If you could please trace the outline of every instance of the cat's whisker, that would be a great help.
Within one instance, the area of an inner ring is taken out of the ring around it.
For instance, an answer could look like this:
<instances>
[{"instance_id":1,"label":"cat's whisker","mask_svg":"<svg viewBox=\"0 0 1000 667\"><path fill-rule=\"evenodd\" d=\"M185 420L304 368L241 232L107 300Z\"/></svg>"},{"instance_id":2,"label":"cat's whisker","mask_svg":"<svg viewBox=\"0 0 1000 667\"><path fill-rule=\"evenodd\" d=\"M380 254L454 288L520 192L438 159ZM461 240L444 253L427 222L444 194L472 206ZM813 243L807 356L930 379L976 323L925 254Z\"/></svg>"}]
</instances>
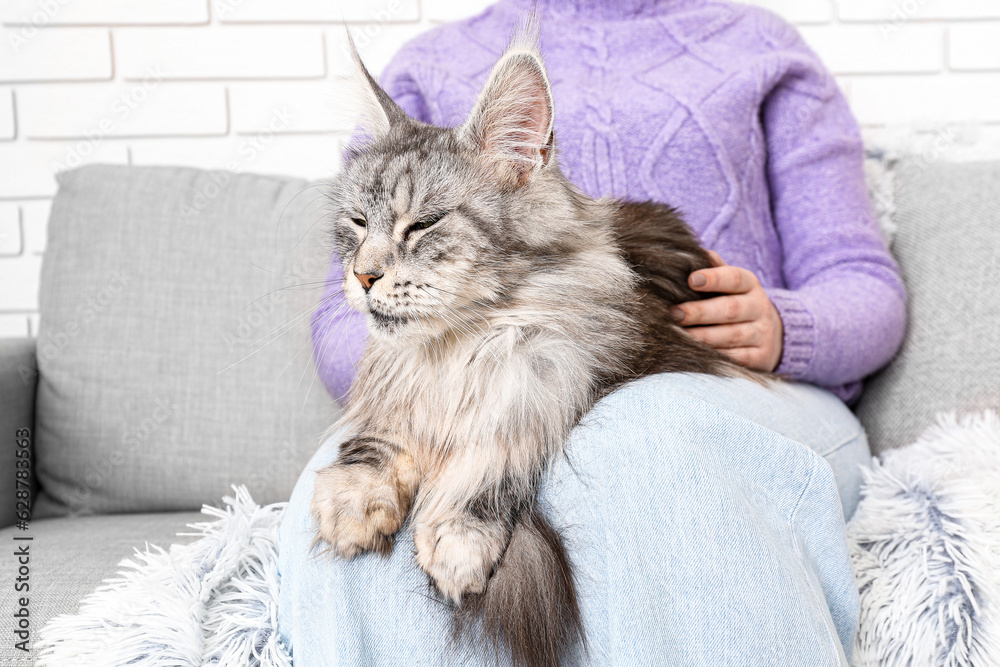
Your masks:
<instances>
[{"instance_id":1,"label":"cat's whisker","mask_svg":"<svg viewBox=\"0 0 1000 667\"><path fill-rule=\"evenodd\" d=\"M504 313L491 305L474 299L470 299L471 302L491 310L501 317L509 317L509 313ZM444 293L449 294L458 298L463 298L462 296L439 287L429 284L424 286ZM517 326L516 330L522 340L534 349L530 340L521 328ZM464 307L474 312L476 310L463 304L458 304L462 307ZM478 274L478 270L472 267Z\"/></svg>"},{"instance_id":2,"label":"cat's whisker","mask_svg":"<svg viewBox=\"0 0 1000 667\"><path fill-rule=\"evenodd\" d=\"M461 327L458 323L448 316L448 313L439 311L436 315L444 319L451 327L451 329L454 333L459 334L470 341L474 340L467 330ZM440 304L443 308L443 304Z\"/></svg>"},{"instance_id":3,"label":"cat's whisker","mask_svg":"<svg viewBox=\"0 0 1000 667\"><path fill-rule=\"evenodd\" d=\"M489 319L476 309L466 304L457 303L452 306L457 307L469 312L483 321L487 332L494 327ZM446 305L439 298L438 301L442 306ZM434 299L433 295L429 295Z\"/></svg>"},{"instance_id":4,"label":"cat's whisker","mask_svg":"<svg viewBox=\"0 0 1000 667\"><path fill-rule=\"evenodd\" d=\"M441 299L425 291L434 304L446 309L452 314L457 322L445 317L443 313L437 313L441 316L455 328L460 328L474 338L476 333L470 328L469 323L465 318L455 311L446 303ZM487 320L487 327L489 325ZM464 327L462 323L466 324Z\"/></svg>"},{"instance_id":5,"label":"cat's whisker","mask_svg":"<svg viewBox=\"0 0 1000 667\"><path fill-rule=\"evenodd\" d=\"M297 311L277 324L257 340L251 343L252 346L257 345L266 340L268 340L257 349L261 349L286 333L292 330L304 319L310 316L321 306L332 300L337 298L342 295L338 293L333 293L324 298L315 306L309 305L302 308Z\"/></svg>"},{"instance_id":6,"label":"cat's whisker","mask_svg":"<svg viewBox=\"0 0 1000 667\"><path fill-rule=\"evenodd\" d=\"M314 359L319 358L335 358L347 333L344 327L339 328L337 339L337 343L333 351L333 357L328 356L330 343L332 338L328 335L335 324L341 324L343 321L333 317L329 317L313 340L319 339L324 341L322 350L318 351L314 355ZM319 374L317 368L312 377L302 405L305 405L316 379ZM303 370L303 374L309 369L308 364Z\"/></svg>"},{"instance_id":7,"label":"cat's whisker","mask_svg":"<svg viewBox=\"0 0 1000 667\"><path fill-rule=\"evenodd\" d=\"M281 226L284 216L288 208L295 200L298 197L305 192L313 188L325 188L319 195L306 204L306 207L311 205L317 201L325 198L329 199L329 195L326 189L329 184L322 183L313 183L305 187L298 192L286 202L279 215L275 225L275 232L274 245L276 248L279 227ZM303 235L293 248L297 247L298 245L309 231L323 219L320 218L307 228Z\"/></svg>"},{"instance_id":8,"label":"cat's whisker","mask_svg":"<svg viewBox=\"0 0 1000 667\"><path fill-rule=\"evenodd\" d=\"M428 322L426 316L416 315L417 321L420 326L421 330L425 335L425 340L429 341L429 345L434 355L437 364L442 364L442 356L438 337L433 335Z\"/></svg>"},{"instance_id":9,"label":"cat's whisker","mask_svg":"<svg viewBox=\"0 0 1000 667\"><path fill-rule=\"evenodd\" d=\"M297 358L306 347L312 344L312 337L308 335L306 340L303 344L287 363L279 373L279 376L285 372ZM340 312L347 306L346 302L338 305L335 311L329 315L328 321L336 321Z\"/></svg>"},{"instance_id":10,"label":"cat's whisker","mask_svg":"<svg viewBox=\"0 0 1000 667\"><path fill-rule=\"evenodd\" d=\"M484 339L485 332L478 335L471 329L457 325L465 332L468 340L475 345L473 357L474 359L482 349L489 341L489 337ZM430 295L443 308L455 318L465 321L460 314L455 311L451 306L440 299ZM492 347L486 347L497 362L505 371L509 371L507 366ZM449 324L453 322L443 313L439 313ZM491 324L484 318L483 318L487 325L487 333Z\"/></svg>"},{"instance_id":11,"label":"cat's whisker","mask_svg":"<svg viewBox=\"0 0 1000 667\"><path fill-rule=\"evenodd\" d=\"M430 288L455 297L459 299L468 298L453 292L428 284L420 287L423 288ZM503 312L488 304L474 299L469 299L470 302L489 309L501 316L504 316ZM474 312L477 311L467 304L457 303L458 307L466 308Z\"/></svg>"},{"instance_id":12,"label":"cat's whisker","mask_svg":"<svg viewBox=\"0 0 1000 667\"><path fill-rule=\"evenodd\" d=\"M328 339L322 351L316 349L315 345L317 338L325 338L330 328L336 320L330 318L324 322L318 331L312 332L311 341L314 345L313 354L313 359L316 359L318 353L326 354L328 345ZM307 371L312 367L314 371L308 387L303 399L303 407L307 404L308 398L311 393L313 385L318 374L314 360L314 364L304 364L303 370L297 383L296 388L300 387Z\"/></svg>"},{"instance_id":13,"label":"cat's whisker","mask_svg":"<svg viewBox=\"0 0 1000 667\"><path fill-rule=\"evenodd\" d=\"M245 310L261 300L266 298L271 295L282 291L303 288L310 290L335 284L336 281L322 280L318 280L312 282L283 286L270 291L262 295L251 301L240 310ZM339 289L335 292L343 293L343 289Z\"/></svg>"},{"instance_id":14,"label":"cat's whisker","mask_svg":"<svg viewBox=\"0 0 1000 667\"><path fill-rule=\"evenodd\" d=\"M303 308L287 318L282 322L276 325L267 333L259 339L250 343L251 346L257 346L241 358L219 371L218 374L224 373L258 353L282 336L292 330L303 318L308 317L320 306L333 298L341 295L333 294L324 298L315 306L311 305ZM268 338L270 339L258 346L260 342ZM284 329L275 334L273 333L278 329Z\"/></svg>"},{"instance_id":15,"label":"cat's whisker","mask_svg":"<svg viewBox=\"0 0 1000 667\"><path fill-rule=\"evenodd\" d=\"M465 318L460 316L460 314L453 310L452 306L448 304L443 300L427 291L425 286L416 286L420 289L423 290L434 303L443 307L451 309L452 313L464 321L465 321ZM488 330L490 327L490 322L484 316L473 309L469 311L480 317L485 323ZM461 304L454 304L460 307L468 307Z\"/></svg>"},{"instance_id":16,"label":"cat's whisker","mask_svg":"<svg viewBox=\"0 0 1000 667\"><path fill-rule=\"evenodd\" d=\"M431 340L436 358L438 364L443 363L444 354L442 348L442 344L440 340L440 336L435 334L428 318L425 315L422 319L426 327L430 332Z\"/></svg>"}]
</instances>

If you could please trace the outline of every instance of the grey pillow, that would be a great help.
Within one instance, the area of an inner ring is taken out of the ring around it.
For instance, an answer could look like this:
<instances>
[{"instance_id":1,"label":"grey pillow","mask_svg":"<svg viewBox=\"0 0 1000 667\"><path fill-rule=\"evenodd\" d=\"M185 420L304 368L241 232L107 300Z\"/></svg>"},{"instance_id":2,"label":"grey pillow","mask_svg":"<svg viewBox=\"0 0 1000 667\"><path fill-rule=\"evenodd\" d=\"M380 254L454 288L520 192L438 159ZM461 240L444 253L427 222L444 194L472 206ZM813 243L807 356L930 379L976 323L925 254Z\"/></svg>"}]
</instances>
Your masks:
<instances>
[{"instance_id":1,"label":"grey pillow","mask_svg":"<svg viewBox=\"0 0 1000 667\"><path fill-rule=\"evenodd\" d=\"M97 165L59 174L60 189L53 205L40 291L39 378L36 425L37 471L43 491L36 508L43 514L196 510L204 503L216 504L233 484L247 484L258 503L287 500L295 480L338 411L315 376L308 334L309 316L319 297L329 261L329 243L325 243L321 192L302 180L181 168Z\"/></svg>"},{"instance_id":2,"label":"grey pillow","mask_svg":"<svg viewBox=\"0 0 1000 667\"><path fill-rule=\"evenodd\" d=\"M902 349L890 365L868 381L856 411L865 427L874 453L910 444L932 421L937 412L953 410L961 413L988 408L1000 408L1000 209L1000 162L955 164L916 157L903 160L896 168L896 234L893 247L909 292L909 326Z\"/></svg>"}]
</instances>

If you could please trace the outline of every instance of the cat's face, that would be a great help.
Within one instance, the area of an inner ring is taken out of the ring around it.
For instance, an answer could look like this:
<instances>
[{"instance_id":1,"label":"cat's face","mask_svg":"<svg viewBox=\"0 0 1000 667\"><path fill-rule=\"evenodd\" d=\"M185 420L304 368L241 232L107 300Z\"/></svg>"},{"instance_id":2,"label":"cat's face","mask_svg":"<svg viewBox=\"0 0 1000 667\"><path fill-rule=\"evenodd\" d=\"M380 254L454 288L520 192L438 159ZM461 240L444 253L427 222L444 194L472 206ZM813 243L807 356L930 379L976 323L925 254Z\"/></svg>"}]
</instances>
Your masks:
<instances>
[{"instance_id":1,"label":"cat's face","mask_svg":"<svg viewBox=\"0 0 1000 667\"><path fill-rule=\"evenodd\" d=\"M548 164L552 129L552 104L548 81L536 52L522 49L510 49L497 64L466 124L458 128L440 129L407 118L356 61L366 90L369 142L354 153L332 191L336 243L344 269L344 294L350 306L368 314L369 329L376 337L394 339L433 337L447 330L468 332L517 280L531 231L524 227L524 191Z\"/></svg>"},{"instance_id":2,"label":"cat's face","mask_svg":"<svg viewBox=\"0 0 1000 667\"><path fill-rule=\"evenodd\" d=\"M351 306L369 314L369 328L374 334L391 336L434 335L472 318L482 305L497 301L508 279L505 270L511 236L505 203L510 194L454 136L454 131L415 126L396 130L353 157L336 187L335 232L337 248L345 267L344 294Z\"/></svg>"}]
</instances>

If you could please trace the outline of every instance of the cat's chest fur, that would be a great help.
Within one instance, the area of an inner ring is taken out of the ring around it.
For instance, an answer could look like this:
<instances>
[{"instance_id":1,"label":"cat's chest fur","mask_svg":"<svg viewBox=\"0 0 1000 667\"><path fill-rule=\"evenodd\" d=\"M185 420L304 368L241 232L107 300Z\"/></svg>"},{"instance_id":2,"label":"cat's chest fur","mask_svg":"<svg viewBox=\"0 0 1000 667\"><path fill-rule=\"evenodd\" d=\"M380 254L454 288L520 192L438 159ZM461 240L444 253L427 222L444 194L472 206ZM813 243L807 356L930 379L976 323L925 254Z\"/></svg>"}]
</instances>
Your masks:
<instances>
[{"instance_id":1,"label":"cat's chest fur","mask_svg":"<svg viewBox=\"0 0 1000 667\"><path fill-rule=\"evenodd\" d=\"M563 422L555 431L566 432L589 405L593 383L592 352L565 331L506 323L451 334L431 342L402 346L372 340L362 360L344 421L356 426L389 431L412 451L432 458L476 442L503 440L505 431L523 419L531 421L546 413ZM562 402L571 396L564 409L553 412L548 404L560 396ZM510 405L523 405L524 414L510 414ZM533 388L550 387L551 395ZM538 395L523 395L534 390Z\"/></svg>"}]
</instances>

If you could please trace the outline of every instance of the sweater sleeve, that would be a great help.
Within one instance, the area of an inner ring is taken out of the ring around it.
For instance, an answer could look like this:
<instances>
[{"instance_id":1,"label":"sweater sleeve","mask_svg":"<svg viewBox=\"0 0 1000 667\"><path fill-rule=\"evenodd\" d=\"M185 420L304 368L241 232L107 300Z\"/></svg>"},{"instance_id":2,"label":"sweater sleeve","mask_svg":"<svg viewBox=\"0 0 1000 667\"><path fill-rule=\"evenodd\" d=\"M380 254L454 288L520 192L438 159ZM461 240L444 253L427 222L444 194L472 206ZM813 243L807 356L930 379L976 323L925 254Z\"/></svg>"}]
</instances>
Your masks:
<instances>
[{"instance_id":1,"label":"sweater sleeve","mask_svg":"<svg viewBox=\"0 0 1000 667\"><path fill-rule=\"evenodd\" d=\"M834 80L816 56L798 40L775 83L761 105L761 120L768 152L767 176L769 181L772 217L782 245L784 288L767 289L784 323L784 351L777 373L829 388L849 403L859 395L861 379L888 363L899 347L905 331L906 295L899 271L881 236L868 195L863 168L863 147L857 123Z\"/></svg>"},{"instance_id":2,"label":"sweater sleeve","mask_svg":"<svg viewBox=\"0 0 1000 667\"><path fill-rule=\"evenodd\" d=\"M355 365L364 350L367 333L365 316L346 304L342 295L343 272L340 257L334 252L327 276L323 296L311 319L314 362L319 376L330 394L338 400L345 398L355 375ZM380 82L384 89L409 116L425 122L430 122L427 104L415 79L409 72L413 58L404 48L392 60L380 77Z\"/></svg>"}]
</instances>

